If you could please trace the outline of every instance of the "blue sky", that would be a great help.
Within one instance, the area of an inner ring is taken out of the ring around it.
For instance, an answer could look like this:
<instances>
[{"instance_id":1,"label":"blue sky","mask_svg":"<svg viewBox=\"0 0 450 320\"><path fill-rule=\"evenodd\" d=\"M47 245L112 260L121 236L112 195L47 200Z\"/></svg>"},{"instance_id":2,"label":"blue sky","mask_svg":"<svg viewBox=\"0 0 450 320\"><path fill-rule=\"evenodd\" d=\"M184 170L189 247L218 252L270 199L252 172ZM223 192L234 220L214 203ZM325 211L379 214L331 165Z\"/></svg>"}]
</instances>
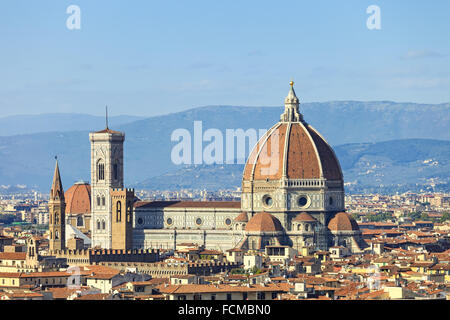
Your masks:
<instances>
[{"instance_id":1,"label":"blue sky","mask_svg":"<svg viewBox=\"0 0 450 320\"><path fill-rule=\"evenodd\" d=\"M75 112L102 115L107 104L112 115L129 114L148 116L173 112L204 105L281 106L289 87L288 83L293 77L297 93L302 102L341 100L386 100L428 103L450 102L450 2L445 0L423 1L371 1L357 0L335 1L194 1L163 1L43 0L37 1L13 0L0 2L0 115L58 112ZM66 8L73 3L81 8L81 30L68 30ZM368 30L366 8L373 3L381 8L381 30Z\"/></svg>"}]
</instances>

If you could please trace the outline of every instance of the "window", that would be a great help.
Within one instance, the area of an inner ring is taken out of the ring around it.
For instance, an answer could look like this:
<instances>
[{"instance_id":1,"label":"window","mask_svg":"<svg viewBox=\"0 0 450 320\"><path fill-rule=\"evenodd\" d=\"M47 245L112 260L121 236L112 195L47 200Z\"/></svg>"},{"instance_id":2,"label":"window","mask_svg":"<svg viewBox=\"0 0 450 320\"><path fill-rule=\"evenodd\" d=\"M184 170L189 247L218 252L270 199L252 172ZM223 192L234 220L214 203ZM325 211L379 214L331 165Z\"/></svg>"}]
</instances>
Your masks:
<instances>
[{"instance_id":1,"label":"window","mask_svg":"<svg viewBox=\"0 0 450 320\"><path fill-rule=\"evenodd\" d=\"M196 224L199 225L203 224L202 223L202 219L201 218L197 218L196 220Z\"/></svg>"},{"instance_id":2,"label":"window","mask_svg":"<svg viewBox=\"0 0 450 320\"><path fill-rule=\"evenodd\" d=\"M168 226L169 225L172 225L173 223L173 222L172 218L167 218L166 222Z\"/></svg>"},{"instance_id":3,"label":"window","mask_svg":"<svg viewBox=\"0 0 450 320\"><path fill-rule=\"evenodd\" d=\"M278 293L274 292L272 294L272 299L276 299L277 298L277 294Z\"/></svg>"},{"instance_id":4,"label":"window","mask_svg":"<svg viewBox=\"0 0 450 320\"><path fill-rule=\"evenodd\" d=\"M83 221L83 217L82 216L78 216L77 219L77 226L82 226L84 225Z\"/></svg>"},{"instance_id":5,"label":"window","mask_svg":"<svg viewBox=\"0 0 450 320\"><path fill-rule=\"evenodd\" d=\"M232 222L230 218L228 218L225 220L225 224L229 226L229 224L230 226Z\"/></svg>"},{"instance_id":6,"label":"window","mask_svg":"<svg viewBox=\"0 0 450 320\"><path fill-rule=\"evenodd\" d=\"M105 196L102 196L102 206L105 206L106 202L105 203L106 199L105 201Z\"/></svg>"},{"instance_id":7,"label":"window","mask_svg":"<svg viewBox=\"0 0 450 320\"><path fill-rule=\"evenodd\" d=\"M265 300L265 293L263 292L258 292L257 297L258 300Z\"/></svg>"},{"instance_id":8,"label":"window","mask_svg":"<svg viewBox=\"0 0 450 320\"><path fill-rule=\"evenodd\" d=\"M308 202L308 200L306 196L303 196L299 197L298 201L298 205L302 207L306 206L306 205Z\"/></svg>"},{"instance_id":9,"label":"window","mask_svg":"<svg viewBox=\"0 0 450 320\"><path fill-rule=\"evenodd\" d=\"M139 225L142 225L143 223L143 219L142 218L138 218L137 222L138 222Z\"/></svg>"},{"instance_id":10,"label":"window","mask_svg":"<svg viewBox=\"0 0 450 320\"><path fill-rule=\"evenodd\" d=\"M101 227L100 220L97 220L97 229L101 229Z\"/></svg>"},{"instance_id":11,"label":"window","mask_svg":"<svg viewBox=\"0 0 450 320\"><path fill-rule=\"evenodd\" d=\"M55 232L55 239L59 239L59 233L57 229Z\"/></svg>"},{"instance_id":12,"label":"window","mask_svg":"<svg viewBox=\"0 0 450 320\"><path fill-rule=\"evenodd\" d=\"M103 160L99 160L97 164L97 180L100 181L101 181L105 179L105 166L103 162Z\"/></svg>"},{"instance_id":13,"label":"window","mask_svg":"<svg viewBox=\"0 0 450 320\"><path fill-rule=\"evenodd\" d=\"M264 205L269 207L273 205L273 201L272 197L268 196L270 195L265 195L263 198L263 203Z\"/></svg>"},{"instance_id":14,"label":"window","mask_svg":"<svg viewBox=\"0 0 450 320\"><path fill-rule=\"evenodd\" d=\"M216 300L216 294L211 294L211 300Z\"/></svg>"},{"instance_id":15,"label":"window","mask_svg":"<svg viewBox=\"0 0 450 320\"><path fill-rule=\"evenodd\" d=\"M248 298L248 294L249 293L245 292L243 294L243 300L247 300Z\"/></svg>"},{"instance_id":16,"label":"window","mask_svg":"<svg viewBox=\"0 0 450 320\"><path fill-rule=\"evenodd\" d=\"M202 300L202 296L199 294L194 294L193 300Z\"/></svg>"},{"instance_id":17,"label":"window","mask_svg":"<svg viewBox=\"0 0 450 320\"><path fill-rule=\"evenodd\" d=\"M331 196L329 199L329 204L332 205L333 205L333 199Z\"/></svg>"},{"instance_id":18,"label":"window","mask_svg":"<svg viewBox=\"0 0 450 320\"><path fill-rule=\"evenodd\" d=\"M227 300L232 300L232 294L231 293L227 293Z\"/></svg>"},{"instance_id":19,"label":"window","mask_svg":"<svg viewBox=\"0 0 450 320\"><path fill-rule=\"evenodd\" d=\"M101 205L101 201L100 196L97 196L97 206L100 206Z\"/></svg>"},{"instance_id":20,"label":"window","mask_svg":"<svg viewBox=\"0 0 450 320\"><path fill-rule=\"evenodd\" d=\"M105 220L102 220L102 229L105 230L106 229L106 225Z\"/></svg>"},{"instance_id":21,"label":"window","mask_svg":"<svg viewBox=\"0 0 450 320\"><path fill-rule=\"evenodd\" d=\"M132 208L132 204L133 203L129 202L127 204L127 222L129 223L131 222Z\"/></svg>"},{"instance_id":22,"label":"window","mask_svg":"<svg viewBox=\"0 0 450 320\"><path fill-rule=\"evenodd\" d=\"M116 206L116 222L120 222L121 220L121 202L119 201L117 201Z\"/></svg>"},{"instance_id":23,"label":"window","mask_svg":"<svg viewBox=\"0 0 450 320\"><path fill-rule=\"evenodd\" d=\"M178 300L186 300L186 296L184 295L180 295L179 297L178 295Z\"/></svg>"}]
</instances>

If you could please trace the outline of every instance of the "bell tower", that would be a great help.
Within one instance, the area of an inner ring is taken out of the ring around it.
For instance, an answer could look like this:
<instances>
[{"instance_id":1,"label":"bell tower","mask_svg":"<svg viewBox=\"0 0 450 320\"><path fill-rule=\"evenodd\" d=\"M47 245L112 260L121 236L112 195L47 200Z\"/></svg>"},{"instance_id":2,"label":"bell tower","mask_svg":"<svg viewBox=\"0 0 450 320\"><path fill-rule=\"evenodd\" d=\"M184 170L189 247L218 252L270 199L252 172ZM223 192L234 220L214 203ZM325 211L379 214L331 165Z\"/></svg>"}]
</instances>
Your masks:
<instances>
[{"instance_id":1,"label":"bell tower","mask_svg":"<svg viewBox=\"0 0 450 320\"><path fill-rule=\"evenodd\" d=\"M132 235L133 229L133 215L134 189L111 189L112 211L112 244L111 248L114 249L124 250L133 249L133 239Z\"/></svg>"},{"instance_id":2,"label":"bell tower","mask_svg":"<svg viewBox=\"0 0 450 320\"><path fill-rule=\"evenodd\" d=\"M123 145L125 138L125 134L108 128L108 123L106 120L106 129L89 134L91 145L91 203L92 217L91 221L92 247L98 247L110 249L112 244L112 231L111 227L112 215L112 203L110 193L111 188L123 188Z\"/></svg>"},{"instance_id":3,"label":"bell tower","mask_svg":"<svg viewBox=\"0 0 450 320\"><path fill-rule=\"evenodd\" d=\"M56 250L61 250L65 249L65 202L64 193L59 170L58 161L56 160L54 175L51 189L50 193L49 206L49 230L50 234L49 243L49 250L52 252Z\"/></svg>"}]
</instances>

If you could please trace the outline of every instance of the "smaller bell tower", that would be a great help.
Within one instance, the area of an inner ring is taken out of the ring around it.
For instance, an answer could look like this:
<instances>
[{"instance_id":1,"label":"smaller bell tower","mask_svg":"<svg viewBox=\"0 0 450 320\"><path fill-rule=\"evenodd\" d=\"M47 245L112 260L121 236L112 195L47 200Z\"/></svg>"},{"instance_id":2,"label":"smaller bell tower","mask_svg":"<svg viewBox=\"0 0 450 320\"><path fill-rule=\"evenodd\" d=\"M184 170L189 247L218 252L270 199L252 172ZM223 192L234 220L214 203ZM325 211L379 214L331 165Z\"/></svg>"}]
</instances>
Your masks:
<instances>
[{"instance_id":1,"label":"smaller bell tower","mask_svg":"<svg viewBox=\"0 0 450 320\"><path fill-rule=\"evenodd\" d=\"M133 248L133 205L135 196L134 189L116 188L112 188L110 192L112 203L112 217L111 221L112 237L112 249L128 250Z\"/></svg>"},{"instance_id":2,"label":"smaller bell tower","mask_svg":"<svg viewBox=\"0 0 450 320\"><path fill-rule=\"evenodd\" d=\"M61 180L59 168L57 158L56 163L52 185L50 193L49 206L49 248L50 252L54 252L56 250L61 250L65 249L65 203L64 192Z\"/></svg>"}]
</instances>

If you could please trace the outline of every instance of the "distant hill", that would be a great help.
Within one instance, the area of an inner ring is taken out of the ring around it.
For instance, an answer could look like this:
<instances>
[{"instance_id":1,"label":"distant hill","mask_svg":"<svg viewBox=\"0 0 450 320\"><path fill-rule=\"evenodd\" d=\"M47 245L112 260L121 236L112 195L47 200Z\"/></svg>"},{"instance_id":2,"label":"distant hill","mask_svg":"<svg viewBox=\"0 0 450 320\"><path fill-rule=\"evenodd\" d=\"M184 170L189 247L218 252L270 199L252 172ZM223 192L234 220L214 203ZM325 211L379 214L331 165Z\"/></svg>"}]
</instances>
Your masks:
<instances>
[{"instance_id":1,"label":"distant hill","mask_svg":"<svg viewBox=\"0 0 450 320\"><path fill-rule=\"evenodd\" d=\"M445 140L450 140L450 104L429 105L408 103L344 101L340 102L316 103L301 103L300 107L306 121L321 132L332 146L354 143L363 143L346 152L338 153L341 163L346 167L346 181L353 181L352 168L361 166L359 158L354 158L354 153L360 148L383 154L383 147L376 148L365 143L414 138ZM172 173L183 167L172 164L170 155L175 142L171 142L171 134L175 129L184 128L193 133L193 121L198 120L203 121L203 132L209 128L218 128L224 135L226 129L267 129L277 122L283 110L283 107L256 107L211 106L197 108L181 112L137 120L119 125L109 125L112 129L124 131L126 135L125 146L125 183L129 186L137 186L150 177L159 177L165 173ZM104 119L99 119L88 131L87 124L76 126L77 131L57 130L53 132L45 132L7 136L0 136L0 185L24 185L37 188L45 192L50 188L54 162L53 156L58 154L64 186L68 187L79 179L90 180L90 148L88 132L103 128ZM427 148L427 144L422 144L422 148Z\"/></svg>"},{"instance_id":2,"label":"distant hill","mask_svg":"<svg viewBox=\"0 0 450 320\"><path fill-rule=\"evenodd\" d=\"M406 139L375 143L362 143L341 145L334 148L344 172L344 176L347 191L357 192L368 191L368 192L381 191L410 190L431 189L446 190L450 182L450 141L445 141L422 139ZM136 187L146 189L174 190L184 188L215 190L240 187L244 165L209 165L187 166L177 170L142 181Z\"/></svg>"},{"instance_id":3,"label":"distant hill","mask_svg":"<svg viewBox=\"0 0 450 320\"><path fill-rule=\"evenodd\" d=\"M45 132L51 132L58 131L62 132L82 130L87 130L102 129L105 123L105 118L100 116L94 116L86 114L62 113L57 113L53 114L25 115L19 115L3 117L0 118L0 136L7 136ZM113 127L141 119L142 117L126 115L109 117L109 124Z\"/></svg>"}]
</instances>

